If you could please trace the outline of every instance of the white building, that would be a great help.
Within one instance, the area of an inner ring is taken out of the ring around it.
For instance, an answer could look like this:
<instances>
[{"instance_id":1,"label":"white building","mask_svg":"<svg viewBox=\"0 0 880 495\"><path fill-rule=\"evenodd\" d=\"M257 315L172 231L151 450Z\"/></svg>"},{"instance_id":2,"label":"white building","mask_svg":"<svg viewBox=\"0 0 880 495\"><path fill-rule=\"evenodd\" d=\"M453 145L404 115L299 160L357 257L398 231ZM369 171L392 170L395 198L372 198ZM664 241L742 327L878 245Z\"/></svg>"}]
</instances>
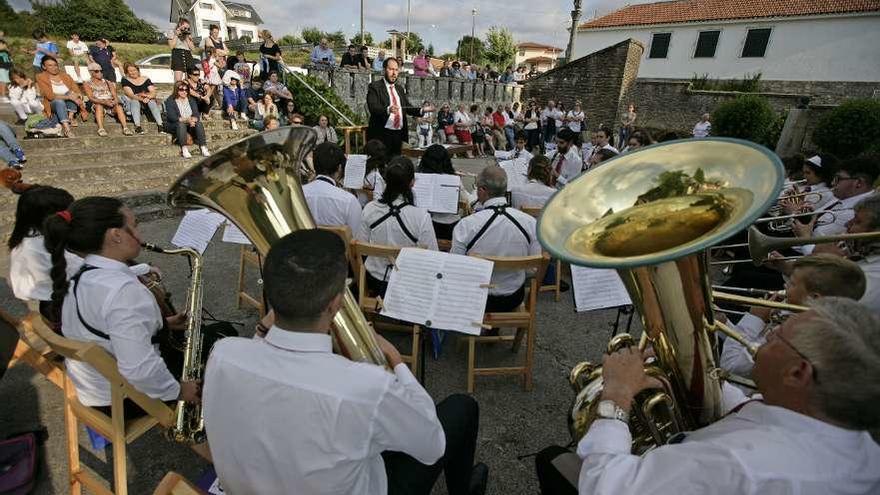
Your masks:
<instances>
[{"instance_id":1,"label":"white building","mask_svg":"<svg viewBox=\"0 0 880 495\"><path fill-rule=\"evenodd\" d=\"M762 80L797 81L847 81L870 82L880 81L880 0L674 0L647 4L632 5L579 25L573 52L578 58L630 38L641 41L646 47L639 69L639 78L688 79L695 75L707 74L712 78L742 78L746 74L761 73Z\"/></svg>"},{"instance_id":2,"label":"white building","mask_svg":"<svg viewBox=\"0 0 880 495\"><path fill-rule=\"evenodd\" d=\"M524 66L530 70L534 70L538 72L544 72L555 67L557 59L564 50L550 45L532 42L523 42L518 44L514 62L515 67Z\"/></svg>"},{"instance_id":3,"label":"white building","mask_svg":"<svg viewBox=\"0 0 880 495\"><path fill-rule=\"evenodd\" d=\"M180 17L186 17L191 21L193 28L193 38L202 38L209 36L209 28L212 24L220 26L221 37L225 40L233 40L246 37L252 41L256 41L259 27L263 22L253 6L249 4L224 0L171 0L170 21L176 23Z\"/></svg>"}]
</instances>

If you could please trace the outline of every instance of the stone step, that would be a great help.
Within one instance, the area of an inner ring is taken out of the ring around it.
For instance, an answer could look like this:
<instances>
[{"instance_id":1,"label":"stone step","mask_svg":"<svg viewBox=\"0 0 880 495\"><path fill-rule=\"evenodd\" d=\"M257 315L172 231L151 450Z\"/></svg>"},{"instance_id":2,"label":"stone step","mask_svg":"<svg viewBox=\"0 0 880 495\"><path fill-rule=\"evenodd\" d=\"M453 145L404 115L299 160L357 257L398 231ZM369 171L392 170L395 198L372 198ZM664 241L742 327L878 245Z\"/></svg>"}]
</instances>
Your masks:
<instances>
[{"instance_id":1,"label":"stone step","mask_svg":"<svg viewBox=\"0 0 880 495\"><path fill-rule=\"evenodd\" d=\"M170 135L163 133L147 133L142 135L128 136L112 136L102 137L95 135L88 135L80 134L72 138L54 138L26 139L20 140L21 147L29 157L37 156L43 154L60 153L70 150L77 151L91 149L98 147L107 147L111 148L133 146L148 146L164 144L170 144L172 139Z\"/></svg>"},{"instance_id":2,"label":"stone step","mask_svg":"<svg viewBox=\"0 0 880 495\"><path fill-rule=\"evenodd\" d=\"M66 172L83 168L103 168L107 166L133 167L132 163L151 161L149 162L165 161L178 158L180 151L179 146L167 144L169 145L131 146L117 148L103 147L90 150L67 151L62 153L55 152L35 154L28 157L28 162L25 168L28 177L37 171L49 169L59 172ZM194 145L191 150L195 150L194 158L200 158L200 153ZM209 142L209 149L213 146Z\"/></svg>"},{"instance_id":3,"label":"stone step","mask_svg":"<svg viewBox=\"0 0 880 495\"><path fill-rule=\"evenodd\" d=\"M218 112L216 118L206 119L202 121L203 125L206 130L226 130L231 129L230 121L222 118ZM98 127L96 122L92 119L87 122L78 121L78 126L72 129L75 135L86 134L96 135ZM117 123L115 119L109 119L105 124L105 128L110 135L122 135L122 127ZM146 121L141 123L144 130L147 134L153 134L157 133L157 127L155 123L151 121ZM7 121L15 132L17 136L21 137L25 136L25 129L24 125L13 125L14 119ZM238 124L240 129L247 128L247 120L238 119ZM133 130L134 126L132 122L128 122L129 127Z\"/></svg>"}]
</instances>

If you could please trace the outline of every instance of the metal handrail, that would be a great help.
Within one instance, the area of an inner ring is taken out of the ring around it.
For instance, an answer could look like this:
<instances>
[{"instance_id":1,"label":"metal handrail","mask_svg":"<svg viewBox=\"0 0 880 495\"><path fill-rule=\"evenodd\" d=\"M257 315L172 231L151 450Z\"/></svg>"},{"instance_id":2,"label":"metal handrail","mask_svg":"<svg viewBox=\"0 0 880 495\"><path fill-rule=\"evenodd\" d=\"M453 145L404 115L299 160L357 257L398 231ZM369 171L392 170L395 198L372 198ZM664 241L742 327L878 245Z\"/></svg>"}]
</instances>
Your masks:
<instances>
[{"instance_id":1,"label":"metal handrail","mask_svg":"<svg viewBox=\"0 0 880 495\"><path fill-rule=\"evenodd\" d=\"M287 65L282 62L279 62L279 66L283 72L294 77L315 95L325 104L333 110L337 115L351 126L356 126L356 124L336 107L332 104L311 85L301 77L301 75L296 72L291 70Z\"/></svg>"}]
</instances>

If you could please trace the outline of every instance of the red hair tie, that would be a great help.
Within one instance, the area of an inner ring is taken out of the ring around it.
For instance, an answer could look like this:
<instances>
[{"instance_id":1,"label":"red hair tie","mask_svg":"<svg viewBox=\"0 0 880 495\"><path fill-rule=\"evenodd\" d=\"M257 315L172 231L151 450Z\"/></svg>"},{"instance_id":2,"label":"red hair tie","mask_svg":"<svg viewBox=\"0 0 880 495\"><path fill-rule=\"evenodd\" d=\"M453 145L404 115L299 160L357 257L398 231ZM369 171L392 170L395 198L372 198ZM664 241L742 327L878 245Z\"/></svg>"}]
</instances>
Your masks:
<instances>
[{"instance_id":1,"label":"red hair tie","mask_svg":"<svg viewBox=\"0 0 880 495\"><path fill-rule=\"evenodd\" d=\"M56 215L62 218L66 223L70 224L72 221L72 216L70 211L68 210L57 211Z\"/></svg>"}]
</instances>

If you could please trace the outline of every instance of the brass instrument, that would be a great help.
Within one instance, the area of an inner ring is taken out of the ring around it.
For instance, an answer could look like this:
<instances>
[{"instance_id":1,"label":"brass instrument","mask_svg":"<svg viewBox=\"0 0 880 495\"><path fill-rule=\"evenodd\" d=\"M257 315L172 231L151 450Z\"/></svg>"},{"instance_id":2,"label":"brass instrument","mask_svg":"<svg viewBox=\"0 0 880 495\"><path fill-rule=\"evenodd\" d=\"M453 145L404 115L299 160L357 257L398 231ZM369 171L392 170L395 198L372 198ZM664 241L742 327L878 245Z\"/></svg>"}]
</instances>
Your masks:
<instances>
[{"instance_id":1,"label":"brass instrument","mask_svg":"<svg viewBox=\"0 0 880 495\"><path fill-rule=\"evenodd\" d=\"M809 217L815 216L819 217L815 222L814 227L836 223L836 213L843 210L828 210L826 211L820 211L816 212L812 211L787 215L770 216L759 218L754 224L767 224L767 229L773 232L792 232L791 222L799 218L803 218L809 223Z\"/></svg>"},{"instance_id":2,"label":"brass instrument","mask_svg":"<svg viewBox=\"0 0 880 495\"><path fill-rule=\"evenodd\" d=\"M542 245L556 257L575 265L616 269L641 316L646 338L657 357L644 370L664 383L664 389L644 391L635 398L631 420L634 453L641 453L662 444L676 432L705 426L721 417L721 387L716 365L716 331L727 333L754 348L744 338L715 320L705 249L750 225L777 199L783 180L783 167L774 153L752 143L732 139L710 138L662 143L616 157L603 166L584 173L552 197L539 220L538 235ZM572 370L570 380L577 394L569 419L573 436L580 439L595 418L602 389L601 368L593 363L581 363ZM635 339L623 333L612 340L609 350L632 344Z\"/></svg>"},{"instance_id":3,"label":"brass instrument","mask_svg":"<svg viewBox=\"0 0 880 495\"><path fill-rule=\"evenodd\" d=\"M184 382L201 381L203 376L203 340L202 327L203 283L202 285L203 263L202 256L193 248L164 249L148 243L142 243L145 249L162 254L186 256L189 260L191 269L190 286L185 305L187 318L183 351L183 366L180 381ZM204 423L201 405L178 400L176 408L174 425L168 430L169 437L178 442L195 443L201 443L205 441Z\"/></svg>"},{"instance_id":4,"label":"brass instrument","mask_svg":"<svg viewBox=\"0 0 880 495\"><path fill-rule=\"evenodd\" d=\"M753 225L748 231L748 242L746 243L717 246L713 249L718 249L749 246L750 259L743 259L711 262L715 265L723 265L749 263L759 266L768 261L772 261L768 258L769 252L796 246L837 242L843 241L847 242L868 239L880 239L880 231L851 234L805 238L775 237L764 234ZM799 259L803 256L790 256L771 260L776 261Z\"/></svg>"},{"instance_id":5,"label":"brass instrument","mask_svg":"<svg viewBox=\"0 0 880 495\"><path fill-rule=\"evenodd\" d=\"M265 257L273 243L288 233L302 229L314 229L316 226L302 192L299 176L301 163L314 147L317 138L313 129L302 127L285 127L254 135L237 142L203 160L183 174L171 187L168 193L168 203L174 207L193 208L209 208L223 215L235 224L251 241L258 252ZM352 360L387 365L384 355L376 342L373 332L350 291L346 288L342 309L335 315L333 334L336 345L341 354Z\"/></svg>"}]
</instances>

